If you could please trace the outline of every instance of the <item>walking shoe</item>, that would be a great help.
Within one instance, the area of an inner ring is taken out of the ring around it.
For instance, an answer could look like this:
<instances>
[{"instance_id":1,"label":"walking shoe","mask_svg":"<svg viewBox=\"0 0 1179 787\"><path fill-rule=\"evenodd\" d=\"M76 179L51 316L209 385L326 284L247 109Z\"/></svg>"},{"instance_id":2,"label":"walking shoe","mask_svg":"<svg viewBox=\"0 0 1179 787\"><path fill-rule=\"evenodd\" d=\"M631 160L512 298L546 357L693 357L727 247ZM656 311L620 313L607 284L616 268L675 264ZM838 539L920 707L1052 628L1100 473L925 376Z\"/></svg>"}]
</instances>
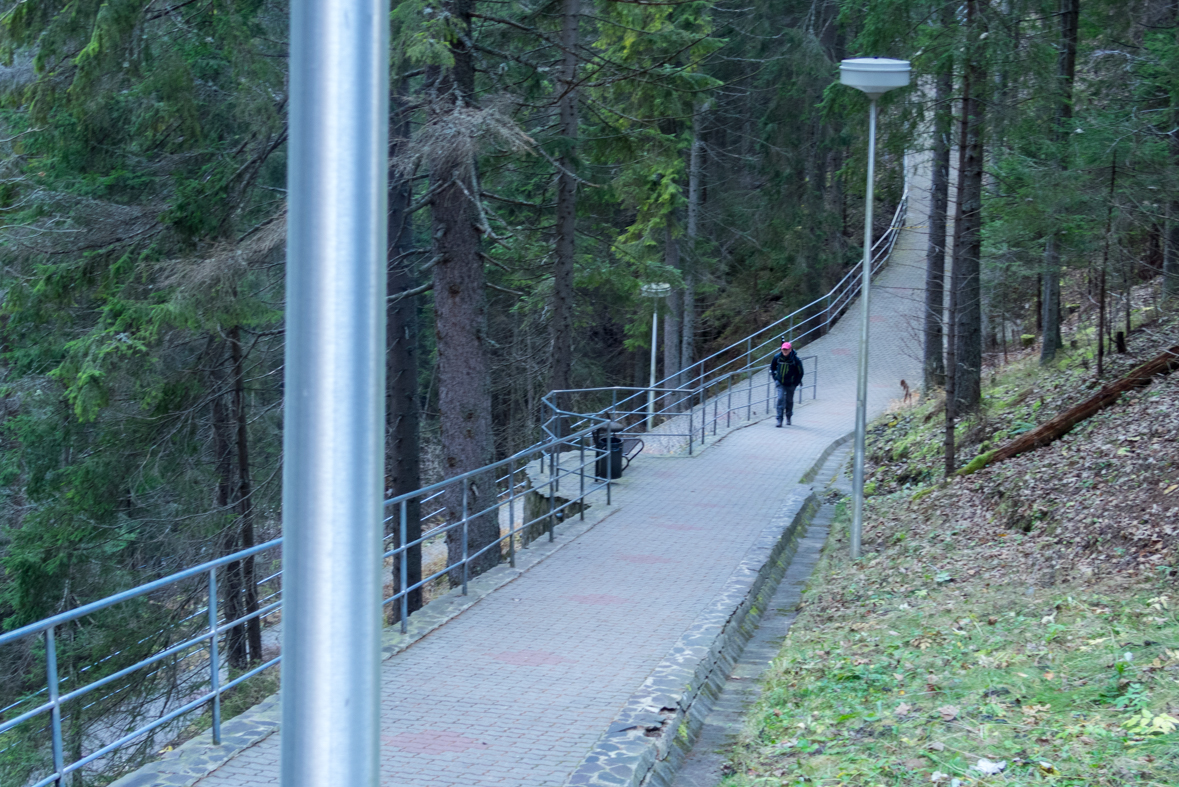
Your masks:
<instances>
[{"instance_id":1,"label":"walking shoe","mask_svg":"<svg viewBox=\"0 0 1179 787\"><path fill-rule=\"evenodd\" d=\"M782 426L782 419L778 418L776 422L776 427L781 428Z\"/></svg>"},{"instance_id":2,"label":"walking shoe","mask_svg":"<svg viewBox=\"0 0 1179 787\"><path fill-rule=\"evenodd\" d=\"M786 423L787 425L791 425L791 416L787 416L786 419Z\"/></svg>"}]
</instances>

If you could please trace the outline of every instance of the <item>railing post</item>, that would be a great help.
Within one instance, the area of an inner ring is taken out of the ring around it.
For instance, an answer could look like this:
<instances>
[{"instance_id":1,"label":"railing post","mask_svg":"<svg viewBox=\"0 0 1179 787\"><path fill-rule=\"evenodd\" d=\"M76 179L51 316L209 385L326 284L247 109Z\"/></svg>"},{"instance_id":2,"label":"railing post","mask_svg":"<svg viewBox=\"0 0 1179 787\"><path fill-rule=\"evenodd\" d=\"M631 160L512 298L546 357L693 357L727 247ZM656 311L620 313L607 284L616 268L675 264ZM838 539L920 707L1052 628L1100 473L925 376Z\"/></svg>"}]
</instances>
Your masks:
<instances>
[{"instance_id":1,"label":"railing post","mask_svg":"<svg viewBox=\"0 0 1179 787\"><path fill-rule=\"evenodd\" d=\"M45 631L48 699L51 703L52 749L56 784L60 787L65 782L63 744L61 726L61 712L58 700L59 694L59 687L54 629L52 626Z\"/></svg>"},{"instance_id":2,"label":"railing post","mask_svg":"<svg viewBox=\"0 0 1179 787\"><path fill-rule=\"evenodd\" d=\"M509 463L509 498L508 502L509 518L509 561L512 568L516 568L515 539L515 527L514 504L515 493L514 472L514 463Z\"/></svg>"},{"instance_id":3,"label":"railing post","mask_svg":"<svg viewBox=\"0 0 1179 787\"><path fill-rule=\"evenodd\" d=\"M469 565L468 546L469 522L468 515L469 505L468 501L469 495L469 477L463 479L462 516L462 588L461 595L466 596L468 592Z\"/></svg>"},{"instance_id":4,"label":"railing post","mask_svg":"<svg viewBox=\"0 0 1179 787\"><path fill-rule=\"evenodd\" d=\"M403 500L400 504L399 521L399 540L401 551L399 563L400 577L400 584L402 595L400 602L400 630L404 635L408 630L407 618L409 613L408 608L408 556L407 533L407 508L408 500Z\"/></svg>"},{"instance_id":5,"label":"railing post","mask_svg":"<svg viewBox=\"0 0 1179 787\"><path fill-rule=\"evenodd\" d=\"M548 519L549 523L549 541L554 541L555 519L555 505L556 493L559 489L559 480L557 474L550 475L549 488L550 510ZM558 463L556 467L559 473L560 468Z\"/></svg>"},{"instance_id":6,"label":"railing post","mask_svg":"<svg viewBox=\"0 0 1179 787\"><path fill-rule=\"evenodd\" d=\"M563 425L564 417L562 416L558 421L558 439L555 445L556 454L555 459L554 468L559 468L560 456L564 438L563 431ZM556 488L559 492L559 474L554 473Z\"/></svg>"},{"instance_id":7,"label":"railing post","mask_svg":"<svg viewBox=\"0 0 1179 787\"><path fill-rule=\"evenodd\" d=\"M752 368L747 366L747 378L748 382L747 389L747 421L751 419L752 413L752 390L754 382Z\"/></svg>"},{"instance_id":8,"label":"railing post","mask_svg":"<svg viewBox=\"0 0 1179 787\"><path fill-rule=\"evenodd\" d=\"M208 584L208 615L210 635L210 682L212 694L212 740L214 745L221 745L221 718L219 673L220 669L219 660L219 648L217 634L217 593L216 568L209 569Z\"/></svg>"},{"instance_id":9,"label":"railing post","mask_svg":"<svg viewBox=\"0 0 1179 787\"><path fill-rule=\"evenodd\" d=\"M585 506L584 502L585 496L585 443L587 435L583 434L579 444L579 519L584 521L584 512Z\"/></svg>"}]
</instances>

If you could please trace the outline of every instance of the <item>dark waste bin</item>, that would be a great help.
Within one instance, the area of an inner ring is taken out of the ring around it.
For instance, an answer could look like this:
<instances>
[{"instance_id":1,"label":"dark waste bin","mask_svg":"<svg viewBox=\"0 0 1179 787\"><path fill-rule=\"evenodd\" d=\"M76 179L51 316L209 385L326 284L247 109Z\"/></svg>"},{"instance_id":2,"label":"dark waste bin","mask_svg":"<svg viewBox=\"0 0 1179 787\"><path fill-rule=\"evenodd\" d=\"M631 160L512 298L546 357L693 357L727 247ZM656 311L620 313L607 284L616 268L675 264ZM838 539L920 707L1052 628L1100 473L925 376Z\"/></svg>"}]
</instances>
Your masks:
<instances>
[{"instance_id":1,"label":"dark waste bin","mask_svg":"<svg viewBox=\"0 0 1179 787\"><path fill-rule=\"evenodd\" d=\"M623 439L611 433L607 432L603 434L598 434L595 440L595 448L598 453L595 472L596 477L614 479L620 478L623 472Z\"/></svg>"}]
</instances>

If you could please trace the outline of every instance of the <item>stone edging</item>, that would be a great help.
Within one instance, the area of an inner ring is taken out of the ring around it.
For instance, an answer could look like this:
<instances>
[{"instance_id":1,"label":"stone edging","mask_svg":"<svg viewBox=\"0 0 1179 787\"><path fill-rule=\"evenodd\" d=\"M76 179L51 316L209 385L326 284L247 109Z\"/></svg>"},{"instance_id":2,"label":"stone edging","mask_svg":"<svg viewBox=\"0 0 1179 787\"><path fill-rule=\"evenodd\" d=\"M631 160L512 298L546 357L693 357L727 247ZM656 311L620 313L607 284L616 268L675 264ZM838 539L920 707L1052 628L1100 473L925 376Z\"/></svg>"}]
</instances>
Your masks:
<instances>
[{"instance_id":1,"label":"stone edging","mask_svg":"<svg viewBox=\"0 0 1179 787\"><path fill-rule=\"evenodd\" d=\"M831 443L823 452L812 466L800 479L799 484L809 484L813 482L824 464L836 450L854 438L854 431L849 433Z\"/></svg>"},{"instance_id":2,"label":"stone edging","mask_svg":"<svg viewBox=\"0 0 1179 787\"><path fill-rule=\"evenodd\" d=\"M811 517L820 505L811 488L799 485L790 492L778 513L756 541L715 599L706 607L630 700L564 785L568 787L636 787L667 784L676 767L690 749L706 715L746 642L755 630L763 608L783 576ZM839 443L835 444L823 455L814 472Z\"/></svg>"},{"instance_id":3,"label":"stone edging","mask_svg":"<svg viewBox=\"0 0 1179 787\"><path fill-rule=\"evenodd\" d=\"M469 581L467 596L462 596L458 588L428 603L409 618L407 634L401 634L398 625L384 627L381 640L381 661L387 660L452 620L494 591L508 584L619 510L617 505L607 507L603 502L586 509L585 520L573 518L556 526L556 540L541 539L516 552L516 568L504 563ZM279 695L275 694L222 724L222 744L215 746L208 731L163 754L160 758L113 782L109 787L151 787L156 784L171 787L190 787L244 750L262 741L279 728L281 717Z\"/></svg>"}]
</instances>

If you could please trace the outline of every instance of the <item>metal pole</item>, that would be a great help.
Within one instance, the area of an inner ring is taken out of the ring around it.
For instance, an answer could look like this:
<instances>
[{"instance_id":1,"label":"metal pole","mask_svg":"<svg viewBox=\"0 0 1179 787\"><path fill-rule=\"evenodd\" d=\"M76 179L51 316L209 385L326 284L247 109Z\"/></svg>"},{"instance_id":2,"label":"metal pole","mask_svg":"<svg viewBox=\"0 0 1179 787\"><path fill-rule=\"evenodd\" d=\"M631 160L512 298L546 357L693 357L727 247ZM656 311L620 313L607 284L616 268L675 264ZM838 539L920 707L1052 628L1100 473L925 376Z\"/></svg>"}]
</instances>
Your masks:
<instances>
[{"instance_id":1,"label":"metal pole","mask_svg":"<svg viewBox=\"0 0 1179 787\"><path fill-rule=\"evenodd\" d=\"M408 584L408 556L407 533L407 499L400 502L399 521L399 540L401 551L399 563L400 583L402 596L400 600L400 630L404 635L408 630L408 597L409 593Z\"/></svg>"},{"instance_id":2,"label":"metal pole","mask_svg":"<svg viewBox=\"0 0 1179 787\"><path fill-rule=\"evenodd\" d=\"M463 483L462 508L462 586L461 595L468 596L469 564L469 478L464 478Z\"/></svg>"},{"instance_id":3,"label":"metal pole","mask_svg":"<svg viewBox=\"0 0 1179 787\"><path fill-rule=\"evenodd\" d=\"M207 606L210 635L210 687L213 695L212 706L212 741L214 745L221 745L221 715L219 673L220 669L218 640L217 635L217 595L216 568L209 570L208 583L208 602Z\"/></svg>"},{"instance_id":4,"label":"metal pole","mask_svg":"<svg viewBox=\"0 0 1179 787\"><path fill-rule=\"evenodd\" d=\"M864 499L864 469L869 336L872 231L876 122L876 98L870 100L868 156L864 246L860 295L862 304L860 348L857 381L857 407L856 411L853 486L853 517L850 535L850 555L853 560L860 557Z\"/></svg>"},{"instance_id":5,"label":"metal pole","mask_svg":"<svg viewBox=\"0 0 1179 787\"><path fill-rule=\"evenodd\" d=\"M648 394L647 413L647 423L646 428L649 433L653 429L653 419L655 408L655 394L654 389L656 381L656 360L657 332L658 300L653 300L653 314L652 329L650 375L650 386Z\"/></svg>"},{"instance_id":6,"label":"metal pole","mask_svg":"<svg viewBox=\"0 0 1179 787\"><path fill-rule=\"evenodd\" d=\"M514 502L515 496L514 469L514 462L509 465L509 483L508 487L509 493L508 505L509 521L509 557L510 567L516 568L515 540L515 532Z\"/></svg>"},{"instance_id":7,"label":"metal pole","mask_svg":"<svg viewBox=\"0 0 1179 787\"><path fill-rule=\"evenodd\" d=\"M309 0L291 5L285 385L283 501L284 565L281 783L286 787L378 787L380 774L380 659L385 363L384 352L389 32L388 0Z\"/></svg>"},{"instance_id":8,"label":"metal pole","mask_svg":"<svg viewBox=\"0 0 1179 787\"><path fill-rule=\"evenodd\" d=\"M52 755L57 785L62 785L65 781L65 773L61 716L61 709L59 701L59 680L58 676L54 628L51 626L45 630L47 680L48 698L52 705L51 712Z\"/></svg>"}]
</instances>

